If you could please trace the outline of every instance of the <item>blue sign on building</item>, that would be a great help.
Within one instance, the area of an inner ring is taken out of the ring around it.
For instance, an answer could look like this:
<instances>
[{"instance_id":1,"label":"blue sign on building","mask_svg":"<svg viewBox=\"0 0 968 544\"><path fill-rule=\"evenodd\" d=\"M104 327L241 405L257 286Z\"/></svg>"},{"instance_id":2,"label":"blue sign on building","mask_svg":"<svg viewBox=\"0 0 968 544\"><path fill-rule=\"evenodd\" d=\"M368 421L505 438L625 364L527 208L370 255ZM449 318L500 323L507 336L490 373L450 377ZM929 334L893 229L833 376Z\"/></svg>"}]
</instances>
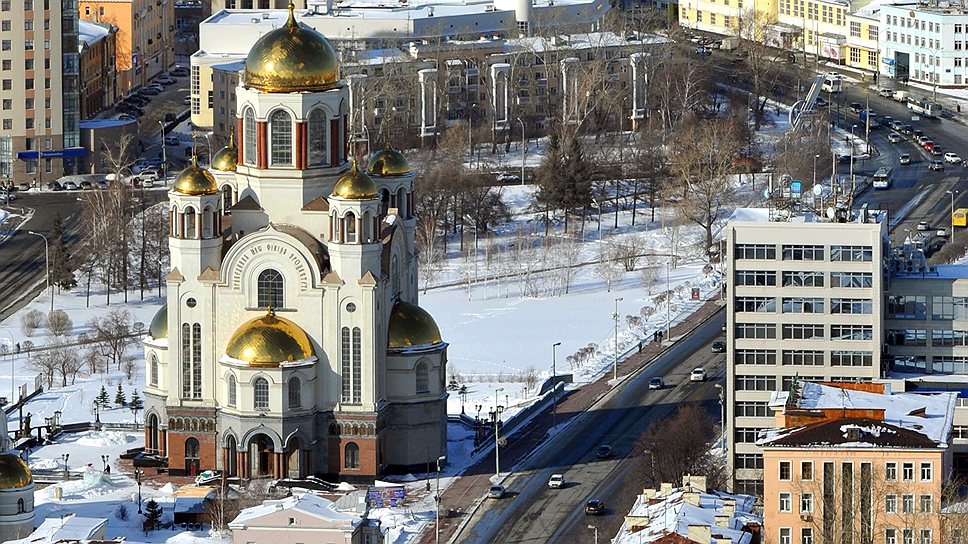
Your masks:
<instances>
[{"instance_id":1,"label":"blue sign on building","mask_svg":"<svg viewBox=\"0 0 968 544\"><path fill-rule=\"evenodd\" d=\"M372 486L368 487L366 497L370 506L376 508L401 506L406 496L405 486L400 486L390 486L376 487Z\"/></svg>"},{"instance_id":2,"label":"blue sign on building","mask_svg":"<svg viewBox=\"0 0 968 544\"><path fill-rule=\"evenodd\" d=\"M40 151L39 150L18 152L17 157L18 160L38 159L40 154L42 154L42 158L57 158L82 157L86 155L87 151L85 148L79 147L72 148Z\"/></svg>"}]
</instances>

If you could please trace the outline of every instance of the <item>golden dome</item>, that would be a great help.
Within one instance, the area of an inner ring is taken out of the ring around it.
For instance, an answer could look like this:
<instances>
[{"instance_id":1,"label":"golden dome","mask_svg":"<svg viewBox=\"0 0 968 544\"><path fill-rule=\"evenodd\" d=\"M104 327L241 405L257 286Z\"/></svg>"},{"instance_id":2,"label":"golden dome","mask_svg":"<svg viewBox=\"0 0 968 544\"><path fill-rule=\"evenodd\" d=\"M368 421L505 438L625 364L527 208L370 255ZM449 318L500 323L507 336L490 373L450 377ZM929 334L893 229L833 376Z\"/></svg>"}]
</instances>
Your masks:
<instances>
[{"instance_id":1,"label":"golden dome","mask_svg":"<svg viewBox=\"0 0 968 544\"><path fill-rule=\"evenodd\" d=\"M168 338L168 306L166 303L158 310L150 323L148 331L148 336L155 340Z\"/></svg>"},{"instance_id":2,"label":"golden dome","mask_svg":"<svg viewBox=\"0 0 968 544\"><path fill-rule=\"evenodd\" d=\"M354 200L365 200L377 197L377 188L375 183L366 173L359 170L355 161L354 161L350 170L341 176L334 186L332 195L340 198Z\"/></svg>"},{"instance_id":3,"label":"golden dome","mask_svg":"<svg viewBox=\"0 0 968 544\"><path fill-rule=\"evenodd\" d=\"M10 453L2 453L0 456L0 489L16 489L26 487L32 483L32 476L28 465L17 455Z\"/></svg>"},{"instance_id":4,"label":"golden dome","mask_svg":"<svg viewBox=\"0 0 968 544\"><path fill-rule=\"evenodd\" d=\"M214 194L218 193L218 188L217 183L212 174L198 165L197 158L193 156L191 165L180 173L175 180L173 186L173 191L186 195L194 196Z\"/></svg>"},{"instance_id":5,"label":"golden dome","mask_svg":"<svg viewBox=\"0 0 968 544\"><path fill-rule=\"evenodd\" d=\"M407 160L401 152L395 149L387 142L385 148L374 154L370 159L367 168L368 173L372 175L385 176L397 176L409 174L411 170Z\"/></svg>"},{"instance_id":6,"label":"golden dome","mask_svg":"<svg viewBox=\"0 0 968 544\"><path fill-rule=\"evenodd\" d=\"M211 168L224 172L233 172L237 170L238 156L238 150L234 138L234 131L231 130L228 144L215 153L211 161Z\"/></svg>"},{"instance_id":7,"label":"golden dome","mask_svg":"<svg viewBox=\"0 0 968 544\"><path fill-rule=\"evenodd\" d=\"M282 362L303 360L315 356L312 344L307 334L297 325L291 321L277 316L270 310L266 315L251 320L239 327L229 341L225 352L229 357L246 362L251 366L274 367Z\"/></svg>"},{"instance_id":8,"label":"golden dome","mask_svg":"<svg viewBox=\"0 0 968 544\"><path fill-rule=\"evenodd\" d=\"M324 36L315 30L297 24L294 14L294 4L289 3L289 19L285 25L269 32L257 40L246 56L243 84L269 93L282 92L324 91L337 87L340 79L339 64L335 50Z\"/></svg>"},{"instance_id":9,"label":"golden dome","mask_svg":"<svg viewBox=\"0 0 968 544\"><path fill-rule=\"evenodd\" d=\"M398 300L394 305L391 312L388 328L388 348L403 348L417 346L437 344L442 342L439 328L431 315L419 306Z\"/></svg>"}]
</instances>

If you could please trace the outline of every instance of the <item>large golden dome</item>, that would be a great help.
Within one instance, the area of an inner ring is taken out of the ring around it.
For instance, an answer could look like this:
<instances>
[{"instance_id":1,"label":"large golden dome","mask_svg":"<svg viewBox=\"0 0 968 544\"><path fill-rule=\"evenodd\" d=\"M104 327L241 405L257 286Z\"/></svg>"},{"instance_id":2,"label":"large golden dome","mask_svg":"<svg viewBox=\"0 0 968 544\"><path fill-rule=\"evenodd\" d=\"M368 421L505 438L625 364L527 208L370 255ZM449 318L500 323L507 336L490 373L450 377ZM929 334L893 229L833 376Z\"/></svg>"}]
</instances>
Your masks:
<instances>
[{"instance_id":1,"label":"large golden dome","mask_svg":"<svg viewBox=\"0 0 968 544\"><path fill-rule=\"evenodd\" d=\"M289 3L289 19L285 25L269 32L257 40L246 57L243 84L269 93L282 92L325 91L338 86L340 78L339 64L335 50L324 36L315 30L297 24L294 14L294 5Z\"/></svg>"},{"instance_id":2,"label":"large golden dome","mask_svg":"<svg viewBox=\"0 0 968 544\"><path fill-rule=\"evenodd\" d=\"M0 456L0 489L16 489L26 487L32 483L32 476L28 465L17 455L10 453L2 453Z\"/></svg>"},{"instance_id":3,"label":"large golden dome","mask_svg":"<svg viewBox=\"0 0 968 544\"><path fill-rule=\"evenodd\" d=\"M227 145L216 152L211 161L211 167L216 170L224 172L233 172L237 170L238 156L238 150L234 138L234 131L230 132L229 141Z\"/></svg>"},{"instance_id":4,"label":"large golden dome","mask_svg":"<svg viewBox=\"0 0 968 544\"><path fill-rule=\"evenodd\" d=\"M196 157L193 156L191 165L180 173L175 180L173 186L173 191L187 195L194 196L214 194L218 193L218 188L216 180L211 173L198 165Z\"/></svg>"},{"instance_id":5,"label":"large golden dome","mask_svg":"<svg viewBox=\"0 0 968 544\"><path fill-rule=\"evenodd\" d=\"M168 338L168 306L166 303L158 310L150 323L148 330L148 336L155 340Z\"/></svg>"},{"instance_id":6,"label":"large golden dome","mask_svg":"<svg viewBox=\"0 0 968 544\"><path fill-rule=\"evenodd\" d=\"M364 172L359 170L355 161L354 161L350 170L341 176L334 186L332 195L340 198L354 200L365 200L377 197L377 188L375 182Z\"/></svg>"},{"instance_id":7,"label":"large golden dome","mask_svg":"<svg viewBox=\"0 0 968 544\"><path fill-rule=\"evenodd\" d=\"M385 176L397 176L409 174L411 170L408 162L404 155L399 151L395 149L387 142L385 148L374 154L370 159L366 170L372 175Z\"/></svg>"},{"instance_id":8,"label":"large golden dome","mask_svg":"<svg viewBox=\"0 0 968 544\"><path fill-rule=\"evenodd\" d=\"M283 362L305 360L315 356L312 344L307 334L297 325L291 321L277 316L270 310L266 315L250 320L238 328L228 343L225 352L229 357L246 362L251 366L274 367Z\"/></svg>"},{"instance_id":9,"label":"large golden dome","mask_svg":"<svg viewBox=\"0 0 968 544\"><path fill-rule=\"evenodd\" d=\"M439 328L431 315L419 306L398 300L394 305L391 312L388 328L388 348L403 348L417 346L438 344L442 342Z\"/></svg>"}]
</instances>

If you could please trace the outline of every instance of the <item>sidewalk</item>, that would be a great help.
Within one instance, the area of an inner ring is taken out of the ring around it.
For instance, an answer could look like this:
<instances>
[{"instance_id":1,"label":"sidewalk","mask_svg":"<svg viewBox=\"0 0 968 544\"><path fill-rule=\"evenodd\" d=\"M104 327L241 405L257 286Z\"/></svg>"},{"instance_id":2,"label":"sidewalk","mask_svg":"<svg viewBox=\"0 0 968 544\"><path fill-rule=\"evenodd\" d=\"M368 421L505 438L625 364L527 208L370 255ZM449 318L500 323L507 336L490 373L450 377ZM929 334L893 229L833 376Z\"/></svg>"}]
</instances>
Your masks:
<instances>
[{"instance_id":1,"label":"sidewalk","mask_svg":"<svg viewBox=\"0 0 968 544\"><path fill-rule=\"evenodd\" d=\"M441 542L448 542L468 517L473 515L490 486L495 469L494 451L492 449L470 466L441 493L440 510L441 514L440 523ZM502 473L508 475L513 471L517 464L545 441L551 424L552 415L550 408L534 416L529 424L508 438L508 444L501 447ZM608 385L612 375L606 372L599 380L576 389L558 402L557 421L559 428L566 426L568 421L586 411L604 394L612 388ZM654 342L643 343L641 351L627 358L619 364L619 376L633 374L667 349L669 345L662 346ZM694 313L672 328L670 338L678 339L712 316L723 307L717 299L708 301ZM435 538L434 524L430 522L426 525L421 537L417 542L421 544L432 544ZM459 508L460 514L448 517L447 512L456 512Z\"/></svg>"}]
</instances>

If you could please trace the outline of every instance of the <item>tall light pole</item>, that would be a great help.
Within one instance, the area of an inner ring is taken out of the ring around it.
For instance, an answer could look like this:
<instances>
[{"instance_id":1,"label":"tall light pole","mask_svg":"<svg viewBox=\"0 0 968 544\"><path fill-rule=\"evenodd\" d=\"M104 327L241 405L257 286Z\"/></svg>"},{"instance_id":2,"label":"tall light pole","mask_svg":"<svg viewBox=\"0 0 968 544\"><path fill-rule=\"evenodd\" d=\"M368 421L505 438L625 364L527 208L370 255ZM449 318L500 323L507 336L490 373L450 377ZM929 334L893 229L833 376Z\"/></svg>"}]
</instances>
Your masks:
<instances>
[{"instance_id":1,"label":"tall light pole","mask_svg":"<svg viewBox=\"0 0 968 544\"><path fill-rule=\"evenodd\" d=\"M666 312L667 316L666 335L666 339L670 338L671 328L671 311L669 297L668 295L671 291L671 271L672 263L671 261L667 263L667 281Z\"/></svg>"},{"instance_id":2,"label":"tall light pole","mask_svg":"<svg viewBox=\"0 0 968 544\"><path fill-rule=\"evenodd\" d=\"M715 387L718 390L719 402L721 410L721 446L722 454L725 460L726 454L726 440L725 417L725 399L724 397L725 393L722 385L716 382Z\"/></svg>"},{"instance_id":3,"label":"tall light pole","mask_svg":"<svg viewBox=\"0 0 968 544\"><path fill-rule=\"evenodd\" d=\"M49 244L47 237L45 235L32 231L28 231L28 234L38 236L43 238L45 246L45 265L46 277L45 288L50 291L51 300L50 309L52 312L54 308L54 293L51 287L50 276Z\"/></svg>"},{"instance_id":4,"label":"tall light pole","mask_svg":"<svg viewBox=\"0 0 968 544\"><path fill-rule=\"evenodd\" d=\"M553 352L552 377L552 387L553 409L552 431L556 426L557 383L556 376L556 348L561 345L560 341L552 345Z\"/></svg>"},{"instance_id":5,"label":"tall light pole","mask_svg":"<svg viewBox=\"0 0 968 544\"><path fill-rule=\"evenodd\" d=\"M850 159L849 172L850 180L853 185L854 181L854 130L858 127L854 123L851 128L850 153Z\"/></svg>"},{"instance_id":6,"label":"tall light pole","mask_svg":"<svg viewBox=\"0 0 968 544\"><path fill-rule=\"evenodd\" d=\"M70 454L66 453L61 455L62 460L64 464L64 477L65 481L69 480L69 460Z\"/></svg>"},{"instance_id":7,"label":"tall light pole","mask_svg":"<svg viewBox=\"0 0 968 544\"><path fill-rule=\"evenodd\" d=\"M503 407L498 405L498 393L504 391L504 388L499 388L495 390L494 426L495 440L495 452L496 474L498 478L500 477L499 438L499 425L500 415L503 411Z\"/></svg>"},{"instance_id":8,"label":"tall light pole","mask_svg":"<svg viewBox=\"0 0 968 544\"><path fill-rule=\"evenodd\" d=\"M813 185L816 186L817 182L817 160L818 160L820 156L819 154L815 154L815 158L813 162Z\"/></svg>"},{"instance_id":9,"label":"tall light pole","mask_svg":"<svg viewBox=\"0 0 968 544\"><path fill-rule=\"evenodd\" d=\"M161 128L161 136L162 158L163 162L162 165L163 183L167 186L167 147L165 141L165 127L163 121L158 121Z\"/></svg>"},{"instance_id":10,"label":"tall light pole","mask_svg":"<svg viewBox=\"0 0 968 544\"><path fill-rule=\"evenodd\" d=\"M618 305L619 302L625 299L622 297L614 298L615 310L613 314L614 328L614 344L613 373L613 381L617 379L618 344L617 338L618 332L618 324L619 320Z\"/></svg>"},{"instance_id":11,"label":"tall light pole","mask_svg":"<svg viewBox=\"0 0 968 544\"><path fill-rule=\"evenodd\" d=\"M436 517L435 528L435 543L439 544L440 540L439 513L440 499L441 501L440 492L440 475L441 461L445 460L446 456L438 456L436 463L436 485L435 506L436 504L435 513Z\"/></svg>"},{"instance_id":12,"label":"tall light pole","mask_svg":"<svg viewBox=\"0 0 968 544\"><path fill-rule=\"evenodd\" d=\"M959 192L956 190L947 190L946 194L950 195L951 203L951 224L950 239L952 243L955 241L955 237L954 212L954 205L955 195Z\"/></svg>"},{"instance_id":13,"label":"tall light pole","mask_svg":"<svg viewBox=\"0 0 968 544\"><path fill-rule=\"evenodd\" d=\"M526 151L525 126L525 124L519 116L517 119L521 126L522 150L521 177L522 186L525 184L525 173Z\"/></svg>"},{"instance_id":14,"label":"tall light pole","mask_svg":"<svg viewBox=\"0 0 968 544\"><path fill-rule=\"evenodd\" d=\"M598 530L596 526L592 525L588 525L588 528L593 530L594 532L594 544L598 544Z\"/></svg>"}]
</instances>

